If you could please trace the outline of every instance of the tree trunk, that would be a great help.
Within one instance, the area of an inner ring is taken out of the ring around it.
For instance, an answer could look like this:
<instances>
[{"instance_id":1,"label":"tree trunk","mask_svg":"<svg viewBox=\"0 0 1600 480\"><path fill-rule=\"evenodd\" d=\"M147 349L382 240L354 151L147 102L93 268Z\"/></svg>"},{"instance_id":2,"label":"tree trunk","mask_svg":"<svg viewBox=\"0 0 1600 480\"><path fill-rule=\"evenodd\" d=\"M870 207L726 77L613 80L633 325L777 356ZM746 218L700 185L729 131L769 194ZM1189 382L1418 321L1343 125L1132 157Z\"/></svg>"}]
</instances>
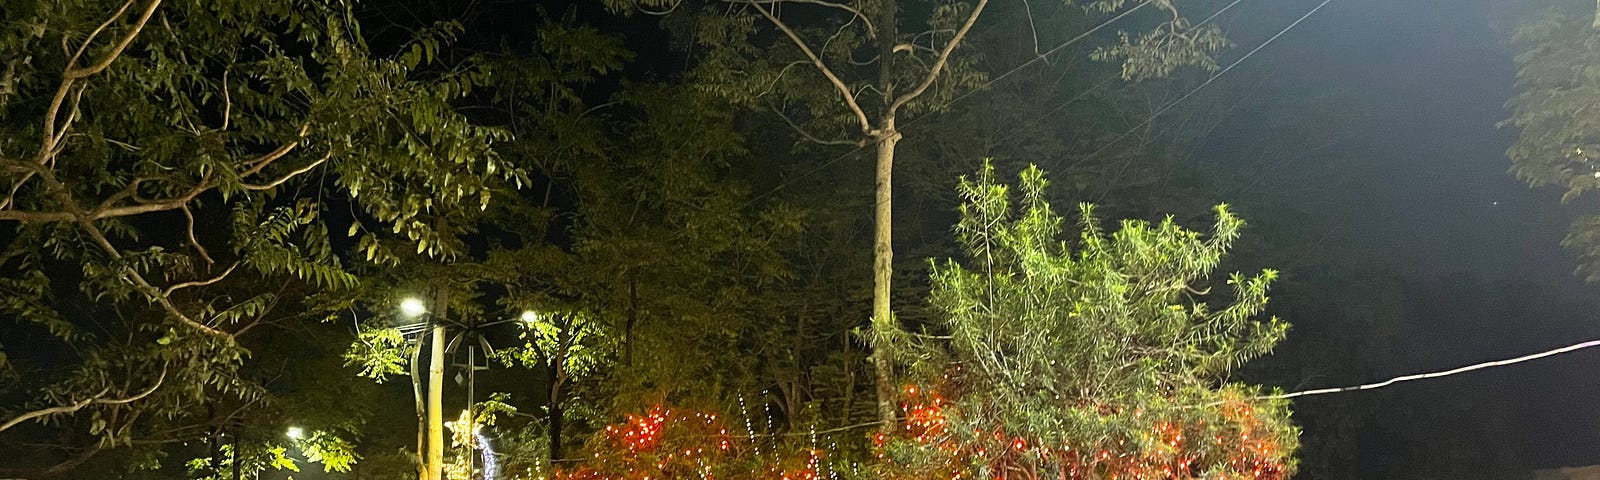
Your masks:
<instances>
[{"instance_id":1,"label":"tree trunk","mask_svg":"<svg viewBox=\"0 0 1600 480\"><path fill-rule=\"evenodd\" d=\"M444 367L445 330L444 323L447 317L448 291L440 287L435 304L436 313L433 326L429 375L428 402L428 438L426 480L441 480L443 451L442 391L443 387Z\"/></svg>"},{"instance_id":2,"label":"tree trunk","mask_svg":"<svg viewBox=\"0 0 1600 480\"><path fill-rule=\"evenodd\" d=\"M892 197L891 181L895 147L900 138L892 116L884 119L884 124L878 139L876 154L875 232L873 277L874 281L872 323L873 332L871 336L874 350L872 356L876 379L876 391L880 431L887 432L894 431L897 426L895 402L896 389L894 383L891 342L899 328L892 311L890 302L893 254L891 241Z\"/></svg>"},{"instance_id":3,"label":"tree trunk","mask_svg":"<svg viewBox=\"0 0 1600 480\"><path fill-rule=\"evenodd\" d=\"M883 93L878 129L873 137L876 141L874 244L873 276L874 280L871 341L880 432L893 432L898 428L895 401L896 386L894 379L890 340L899 328L891 307L892 252L892 207L891 182L896 145L901 138L896 126L896 111L892 104L897 93L894 82L896 67L895 49L898 41L898 0L886 0L878 14L876 42L879 49L878 89Z\"/></svg>"},{"instance_id":4,"label":"tree trunk","mask_svg":"<svg viewBox=\"0 0 1600 480\"><path fill-rule=\"evenodd\" d=\"M562 367L559 362L553 362L548 366L547 371L551 379L551 387L548 402L548 420L547 437L549 445L549 458L553 467L561 459L562 445L562 434L564 415L561 398L561 386Z\"/></svg>"},{"instance_id":5,"label":"tree trunk","mask_svg":"<svg viewBox=\"0 0 1600 480\"><path fill-rule=\"evenodd\" d=\"M415 412L417 425L416 446L417 461L415 467L419 479L425 479L427 474L428 464L426 457L427 439L426 409L422 389L422 379L420 369L420 359L423 346L424 338L419 338L417 347L412 353L410 361L410 375L413 388Z\"/></svg>"},{"instance_id":6,"label":"tree trunk","mask_svg":"<svg viewBox=\"0 0 1600 480\"><path fill-rule=\"evenodd\" d=\"M1594 29L1600 30L1600 0L1596 0L1596 9L1592 25Z\"/></svg>"},{"instance_id":7,"label":"tree trunk","mask_svg":"<svg viewBox=\"0 0 1600 480\"><path fill-rule=\"evenodd\" d=\"M638 289L637 272L631 272L629 282L629 300L623 338L624 348L624 366L631 367L633 364L633 331L638 319Z\"/></svg>"}]
</instances>

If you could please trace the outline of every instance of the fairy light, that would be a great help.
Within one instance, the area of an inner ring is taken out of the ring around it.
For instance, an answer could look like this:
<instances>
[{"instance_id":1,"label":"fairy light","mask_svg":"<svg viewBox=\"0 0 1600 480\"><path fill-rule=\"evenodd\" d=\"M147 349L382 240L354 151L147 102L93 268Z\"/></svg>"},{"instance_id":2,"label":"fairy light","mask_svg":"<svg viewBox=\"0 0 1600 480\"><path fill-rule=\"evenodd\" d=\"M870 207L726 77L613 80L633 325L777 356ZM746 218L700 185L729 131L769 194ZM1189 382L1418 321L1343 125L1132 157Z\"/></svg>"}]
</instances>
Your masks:
<instances>
[{"instance_id":1,"label":"fairy light","mask_svg":"<svg viewBox=\"0 0 1600 480\"><path fill-rule=\"evenodd\" d=\"M483 467L482 473L485 480L493 480L498 477L499 471L497 460L491 444L483 433L479 432L473 432L477 441L477 447L480 451Z\"/></svg>"}]
</instances>

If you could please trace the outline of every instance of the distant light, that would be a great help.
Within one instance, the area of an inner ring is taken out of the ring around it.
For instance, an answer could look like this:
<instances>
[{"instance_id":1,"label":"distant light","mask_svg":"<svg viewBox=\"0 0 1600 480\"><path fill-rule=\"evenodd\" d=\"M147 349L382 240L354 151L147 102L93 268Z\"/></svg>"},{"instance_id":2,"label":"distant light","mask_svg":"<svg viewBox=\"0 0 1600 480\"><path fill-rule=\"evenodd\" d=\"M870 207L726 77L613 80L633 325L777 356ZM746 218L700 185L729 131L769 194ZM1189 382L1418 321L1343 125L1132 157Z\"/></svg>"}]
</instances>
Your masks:
<instances>
[{"instance_id":1,"label":"distant light","mask_svg":"<svg viewBox=\"0 0 1600 480\"><path fill-rule=\"evenodd\" d=\"M304 438L304 433L303 429L299 427L291 426L286 430L286 436L292 439L298 440Z\"/></svg>"},{"instance_id":2,"label":"distant light","mask_svg":"<svg viewBox=\"0 0 1600 480\"><path fill-rule=\"evenodd\" d=\"M422 300L414 298L407 298L402 300L400 307L402 313L407 316L412 317L419 316L427 312L426 306Z\"/></svg>"},{"instance_id":3,"label":"distant light","mask_svg":"<svg viewBox=\"0 0 1600 480\"><path fill-rule=\"evenodd\" d=\"M534 322L538 320L538 315L536 312L529 310L523 311L520 317L522 321L530 323Z\"/></svg>"}]
</instances>

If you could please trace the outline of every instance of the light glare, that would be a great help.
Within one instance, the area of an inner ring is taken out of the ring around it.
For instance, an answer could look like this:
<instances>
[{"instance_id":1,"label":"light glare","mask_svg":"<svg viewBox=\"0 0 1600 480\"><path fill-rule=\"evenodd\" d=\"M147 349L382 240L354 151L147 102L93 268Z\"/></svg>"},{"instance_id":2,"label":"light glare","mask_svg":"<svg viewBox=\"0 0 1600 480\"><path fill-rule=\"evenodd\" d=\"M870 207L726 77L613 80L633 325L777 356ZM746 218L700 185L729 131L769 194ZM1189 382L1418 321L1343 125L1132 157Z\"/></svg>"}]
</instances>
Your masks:
<instances>
[{"instance_id":1,"label":"light glare","mask_svg":"<svg viewBox=\"0 0 1600 480\"><path fill-rule=\"evenodd\" d=\"M414 298L407 298L401 301L400 308L402 312L407 316L414 317L419 316L426 312L426 306L421 300Z\"/></svg>"}]
</instances>

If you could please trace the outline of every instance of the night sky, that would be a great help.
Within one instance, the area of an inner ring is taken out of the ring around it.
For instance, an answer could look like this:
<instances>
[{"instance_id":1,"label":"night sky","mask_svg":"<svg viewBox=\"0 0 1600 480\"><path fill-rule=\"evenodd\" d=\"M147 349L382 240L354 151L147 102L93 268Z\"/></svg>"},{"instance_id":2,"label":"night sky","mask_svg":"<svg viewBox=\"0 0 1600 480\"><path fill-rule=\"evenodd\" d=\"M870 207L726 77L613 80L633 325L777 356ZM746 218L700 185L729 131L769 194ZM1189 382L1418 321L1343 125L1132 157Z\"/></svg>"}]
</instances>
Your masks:
<instances>
[{"instance_id":1,"label":"night sky","mask_svg":"<svg viewBox=\"0 0 1600 480\"><path fill-rule=\"evenodd\" d=\"M1587 206L1560 204L1558 190L1533 190L1508 174L1505 152L1516 132L1495 126L1509 115L1502 103L1513 94L1515 67L1489 1L1471 0L1338 0L1217 83L1208 100L1257 96L1267 98L1246 112L1230 116L1192 162L1244 156L1262 142L1280 141L1292 125L1322 129L1328 144L1299 157L1276 157L1277 188L1320 221L1333 251L1366 253L1412 285L1402 296L1407 315L1373 333L1353 363L1366 364L1377 379L1521 355L1593 338L1600 332L1592 312L1594 289L1571 274L1575 259L1558 245L1572 216ZM1593 373L1600 363L1600 352L1583 352L1455 378L1396 386L1385 392L1359 392L1302 400L1296 411L1334 412L1377 405L1386 410L1366 420L1415 419L1408 426L1366 424L1356 447L1367 478L1385 478L1403 470L1426 476L1426 466L1405 464L1417 459L1394 449L1429 450L1428 445L1398 445L1433 436L1481 435L1487 438L1448 439L1467 444L1451 451L1495 458L1506 470L1600 464L1600 412L1593 401L1600 392ZM1257 2L1233 21L1245 24L1232 30L1238 56L1319 2ZM1311 355L1324 344L1302 338L1279 350L1279 357ZM1312 294L1341 286L1291 281L1279 295ZM1329 320L1313 315L1289 319L1304 331ZM1441 415L1441 408L1438 398L1460 399L1460 408ZM1307 380L1305 387L1335 386L1330 379ZM1336 254L1317 257L1321 262L1338 263L1350 260ZM1258 218L1256 224L1300 219Z\"/></svg>"}]
</instances>

